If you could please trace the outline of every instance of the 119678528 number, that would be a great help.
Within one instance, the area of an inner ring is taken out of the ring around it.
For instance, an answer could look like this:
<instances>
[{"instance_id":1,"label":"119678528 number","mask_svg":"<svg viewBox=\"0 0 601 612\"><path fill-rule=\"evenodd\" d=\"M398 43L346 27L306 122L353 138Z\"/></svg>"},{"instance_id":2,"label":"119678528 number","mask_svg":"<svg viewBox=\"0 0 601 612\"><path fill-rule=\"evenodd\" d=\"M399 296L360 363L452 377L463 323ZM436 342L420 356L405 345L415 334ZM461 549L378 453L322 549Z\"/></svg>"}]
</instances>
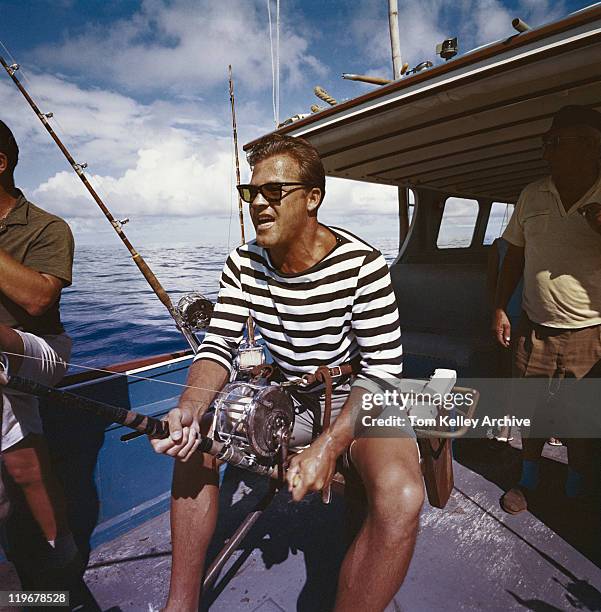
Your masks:
<instances>
[{"instance_id":1,"label":"119678528 number","mask_svg":"<svg viewBox=\"0 0 601 612\"><path fill-rule=\"evenodd\" d=\"M0 606L64 606L69 604L69 593L66 591L0 591Z\"/></svg>"}]
</instances>

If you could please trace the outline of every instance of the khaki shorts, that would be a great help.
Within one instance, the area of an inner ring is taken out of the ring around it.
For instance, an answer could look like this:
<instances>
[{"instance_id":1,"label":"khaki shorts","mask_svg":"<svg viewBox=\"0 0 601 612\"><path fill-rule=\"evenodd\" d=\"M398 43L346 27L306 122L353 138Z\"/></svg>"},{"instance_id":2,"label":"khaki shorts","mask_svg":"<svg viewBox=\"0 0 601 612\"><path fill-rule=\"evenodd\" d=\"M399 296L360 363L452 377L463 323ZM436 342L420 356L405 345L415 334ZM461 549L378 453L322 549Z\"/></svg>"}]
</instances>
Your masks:
<instances>
[{"instance_id":1,"label":"khaki shorts","mask_svg":"<svg viewBox=\"0 0 601 612\"><path fill-rule=\"evenodd\" d=\"M293 430L290 440L290 448L294 450L309 445L313 437L315 415L320 414L323 420L325 404L323 397L319 399L313 394L298 392L291 392L295 410L295 421ZM404 437L415 438L415 433L409 424L402 427L398 426L392 427L376 426L363 430L355 429L357 437L381 437L385 438L396 437ZM343 407L351 390L351 384L343 384L333 390L331 410L331 423L335 422ZM384 417L399 414L399 408L393 405L384 408L379 416Z\"/></svg>"},{"instance_id":2,"label":"khaki shorts","mask_svg":"<svg viewBox=\"0 0 601 612\"><path fill-rule=\"evenodd\" d=\"M589 327L574 329L553 328L532 323L524 312L518 326L514 359L514 376L522 378L531 377L554 378L552 377L581 379L594 373L592 369L601 362L601 326L597 325Z\"/></svg>"},{"instance_id":3,"label":"khaki shorts","mask_svg":"<svg viewBox=\"0 0 601 612\"><path fill-rule=\"evenodd\" d=\"M54 386L61 380L66 373L71 352L72 342L70 337L66 333L41 337L25 332L14 330L21 336L24 346L23 360L18 370L15 374L23 378L33 380L45 386ZM43 433L38 407L38 398L10 390L4 390L2 394L3 406L1 422L2 426L0 442L0 451L4 451L21 441L28 435L33 433L38 434Z\"/></svg>"},{"instance_id":4,"label":"khaki shorts","mask_svg":"<svg viewBox=\"0 0 601 612\"><path fill-rule=\"evenodd\" d=\"M533 419L531 430L522 436L534 438L545 438L551 436L565 438L598 438L601 431L601 416L598 409L601 384L601 327L597 325L578 329L553 328L535 324L523 312L515 339L513 373L515 379L512 386L512 404L521 415Z\"/></svg>"}]
</instances>

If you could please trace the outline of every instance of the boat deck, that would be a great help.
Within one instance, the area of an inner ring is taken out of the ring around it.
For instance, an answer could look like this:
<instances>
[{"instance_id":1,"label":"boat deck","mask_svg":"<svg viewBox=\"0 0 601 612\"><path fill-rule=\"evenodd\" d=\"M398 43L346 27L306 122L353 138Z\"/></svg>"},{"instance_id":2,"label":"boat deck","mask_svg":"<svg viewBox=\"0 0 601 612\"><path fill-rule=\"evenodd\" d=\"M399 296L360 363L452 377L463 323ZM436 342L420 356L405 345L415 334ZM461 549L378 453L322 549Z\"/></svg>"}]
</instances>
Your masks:
<instances>
[{"instance_id":1,"label":"boat deck","mask_svg":"<svg viewBox=\"0 0 601 612\"><path fill-rule=\"evenodd\" d=\"M533 502L532 511L513 517L502 512L497 501L519 465L518 449L505 445L492 448L483 441L463 443L456 453L460 460L455 462L455 492L444 511L425 506L415 553L406 581L387 610L428 611L443 608L447 610L601 610L601 548L599 544L599 515L586 506L569 505L560 490L565 471L565 449L549 449L543 466L544 492ZM335 588L337 567L344 552L344 500L336 497L330 506L324 506L316 495L295 506L286 493L280 493L224 568L213 589L207 593L203 609L228 612L236 610L268 612L302 610L313 611L330 609ZM101 610L158 610L166 599L170 562L168 513L163 513L121 537L94 549L85 580ZM223 506L213 548L213 555L267 488L265 480L230 468L226 473L221 491Z\"/></svg>"}]
</instances>

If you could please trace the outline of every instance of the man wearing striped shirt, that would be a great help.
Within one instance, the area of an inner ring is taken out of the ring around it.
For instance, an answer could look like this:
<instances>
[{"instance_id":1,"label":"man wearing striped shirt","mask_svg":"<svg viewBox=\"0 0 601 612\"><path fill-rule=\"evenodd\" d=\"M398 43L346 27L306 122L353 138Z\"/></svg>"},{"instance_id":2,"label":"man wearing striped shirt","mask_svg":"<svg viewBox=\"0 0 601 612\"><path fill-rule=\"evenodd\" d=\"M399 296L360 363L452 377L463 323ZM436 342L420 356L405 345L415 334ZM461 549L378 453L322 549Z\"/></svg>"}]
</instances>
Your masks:
<instances>
[{"instance_id":1,"label":"man wearing striped shirt","mask_svg":"<svg viewBox=\"0 0 601 612\"><path fill-rule=\"evenodd\" d=\"M238 186L243 199L248 201L257 239L235 250L227 260L221 277L219 297L207 334L190 370L187 387L177 407L169 413L170 439L151 441L156 451L176 457L171 515L173 550L170 590L166 610L197 610L205 554L216 523L218 495L216 466L213 457L195 454L201 418L220 389L227 383L247 317L251 315L284 378L294 379L323 365L331 367L358 360L359 371L351 385L340 385L332 413L332 423L311 443L313 411L299 408L291 441L292 446L311 445L292 459L287 477L293 499L298 502L308 491L318 491L328 484L334 474L336 459L351 446L351 459L364 484L368 498L367 516L342 565L334 610L383 610L401 585L412 555L423 497L423 488L416 445L409 430L388 437L356 436L356 424L365 396L383 391L402 376L402 351L398 312L386 264L380 253L350 233L318 223L317 214L325 193L325 172L317 151L304 140L274 134L258 141L248 156L253 172L250 185Z\"/></svg>"}]
</instances>

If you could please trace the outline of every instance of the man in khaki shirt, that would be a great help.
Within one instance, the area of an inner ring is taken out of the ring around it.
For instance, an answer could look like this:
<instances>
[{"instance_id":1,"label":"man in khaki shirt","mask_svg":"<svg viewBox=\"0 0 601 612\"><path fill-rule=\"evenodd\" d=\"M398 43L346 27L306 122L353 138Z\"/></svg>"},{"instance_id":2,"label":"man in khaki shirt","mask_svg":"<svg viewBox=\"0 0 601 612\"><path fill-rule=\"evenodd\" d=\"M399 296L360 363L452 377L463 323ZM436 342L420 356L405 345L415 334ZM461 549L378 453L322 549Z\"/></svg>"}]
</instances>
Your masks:
<instances>
[{"instance_id":1,"label":"man in khaki shirt","mask_svg":"<svg viewBox=\"0 0 601 612\"><path fill-rule=\"evenodd\" d=\"M10 372L46 385L55 385L66 371L71 349L71 341L60 322L59 303L62 288L70 284L74 245L69 227L63 220L31 204L15 186L13 174L18 161L18 146L9 128L0 120L0 350L8 359ZM63 569L80 565L79 555L67 523L65 503L61 489L51 469L47 446L43 434L36 398L6 389L2 391L0 454L5 471L22 494L48 545L44 563L37 564L36 572L41 575L48 569L48 576L60 576Z\"/></svg>"},{"instance_id":2,"label":"man in khaki shirt","mask_svg":"<svg viewBox=\"0 0 601 612\"><path fill-rule=\"evenodd\" d=\"M520 378L540 379L548 394L549 384L558 385L565 379L579 380L586 377L599 377L601 372L601 224L597 220L601 206L601 113L585 107L567 105L556 113L549 131L543 138L543 157L550 165L551 175L527 186L521 194L512 217L503 235L509 245L499 280L492 326L497 340L504 348L514 348L514 375ZM527 494L537 486L540 457L545 438L523 438L522 480L501 498L501 505L507 512L518 513L527 509ZM584 493L598 447L598 441L584 436L582 432L568 441L569 465L566 493L570 498ZM513 333L505 308L522 274L524 278L522 321ZM567 411L560 421L565 424L577 417Z\"/></svg>"}]
</instances>

